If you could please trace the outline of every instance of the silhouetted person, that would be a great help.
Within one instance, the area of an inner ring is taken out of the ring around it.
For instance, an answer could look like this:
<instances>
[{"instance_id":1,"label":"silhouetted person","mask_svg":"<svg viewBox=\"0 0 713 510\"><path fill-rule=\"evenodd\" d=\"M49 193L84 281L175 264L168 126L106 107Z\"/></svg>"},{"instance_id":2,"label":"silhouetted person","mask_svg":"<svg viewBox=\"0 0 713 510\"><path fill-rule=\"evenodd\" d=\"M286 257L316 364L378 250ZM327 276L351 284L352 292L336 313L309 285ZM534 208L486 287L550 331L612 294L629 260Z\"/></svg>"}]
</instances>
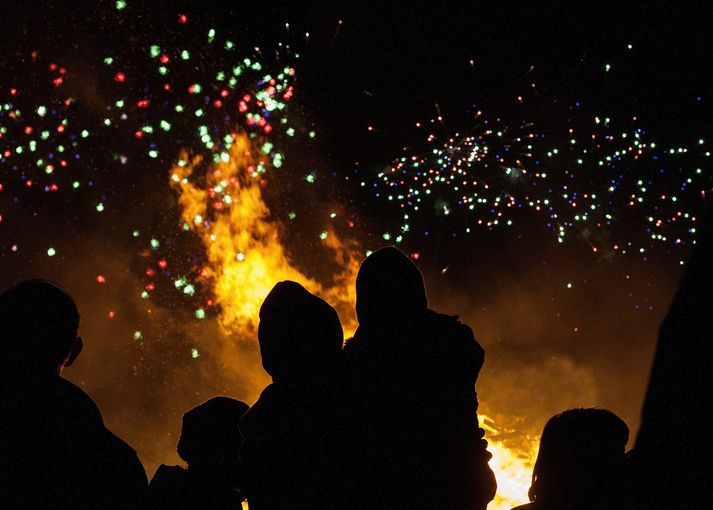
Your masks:
<instances>
[{"instance_id":1,"label":"silhouetted person","mask_svg":"<svg viewBox=\"0 0 713 510\"><path fill-rule=\"evenodd\" d=\"M240 509L244 496L241 491L244 481L243 469L240 463L239 449L242 438L239 431L239 420L249 408L247 404L228 397L215 397L185 413L180 439L177 448L179 455L187 464L187 469L177 466L160 465L151 482L150 489L152 508L159 510L217 510Z\"/></svg>"},{"instance_id":2,"label":"silhouetted person","mask_svg":"<svg viewBox=\"0 0 713 510\"><path fill-rule=\"evenodd\" d=\"M240 425L244 440L240 453L248 479L248 502L251 510L278 509L344 508L346 498L343 491L348 483L342 476L346 471L343 466L342 414L339 407L339 376L343 333L336 311L320 298L311 294L295 282L286 281L276 284L261 306L258 335L263 367L272 378L272 384L265 388L258 400L241 420Z\"/></svg>"},{"instance_id":3,"label":"silhouetted person","mask_svg":"<svg viewBox=\"0 0 713 510\"><path fill-rule=\"evenodd\" d=\"M532 503L520 506L516 510L607 510L629 508L626 498L626 454L625 449L629 433L627 425L613 413L607 410L594 408L569 409L549 419L542 433L538 455L533 471L529 496Z\"/></svg>"},{"instance_id":4,"label":"silhouetted person","mask_svg":"<svg viewBox=\"0 0 713 510\"><path fill-rule=\"evenodd\" d=\"M45 280L25 280L0 295L0 376L1 380L0 443L0 504L5 508L133 509L142 507L145 502L147 483L145 472L134 450L105 427L97 406L80 388L60 376L62 369L72 364L82 349L82 339L77 336L80 318L76 305L70 296L56 285Z\"/></svg>"},{"instance_id":5,"label":"silhouetted person","mask_svg":"<svg viewBox=\"0 0 713 510\"><path fill-rule=\"evenodd\" d=\"M484 359L484 351L475 339L472 330L456 318L429 310L422 274L410 259L399 250L389 246L372 254L362 264L356 280L358 328L353 338L346 343L344 353L350 370L359 385L353 393L362 397L358 419L354 422L357 441L361 446L361 465L357 468L372 506L379 508L427 508L484 509L495 494L496 482L488 463L490 456L478 424L475 383Z\"/></svg>"},{"instance_id":6,"label":"silhouetted person","mask_svg":"<svg viewBox=\"0 0 713 510\"><path fill-rule=\"evenodd\" d=\"M642 415L642 422L633 453L634 466L640 509L672 508L713 508L713 209L709 206L709 210L698 230L698 235L680 287L662 324Z\"/></svg>"}]
</instances>

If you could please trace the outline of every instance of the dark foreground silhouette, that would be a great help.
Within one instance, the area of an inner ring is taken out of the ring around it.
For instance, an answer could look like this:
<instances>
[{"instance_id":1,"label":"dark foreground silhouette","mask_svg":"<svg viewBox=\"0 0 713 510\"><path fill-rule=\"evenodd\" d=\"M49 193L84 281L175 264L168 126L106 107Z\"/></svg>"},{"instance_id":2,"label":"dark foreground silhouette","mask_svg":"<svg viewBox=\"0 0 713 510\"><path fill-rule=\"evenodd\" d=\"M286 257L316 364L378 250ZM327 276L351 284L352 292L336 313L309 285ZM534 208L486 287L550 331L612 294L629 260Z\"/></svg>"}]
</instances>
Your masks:
<instances>
[{"instance_id":1,"label":"dark foreground silhouette","mask_svg":"<svg viewBox=\"0 0 713 510\"><path fill-rule=\"evenodd\" d=\"M76 305L70 296L53 283L41 280L27 280L0 295L1 396L0 429L0 497L3 508L104 509L134 509L143 507L147 486L146 474L134 451L105 427L99 410L90 397L79 388L60 376L62 369L72 364L82 349L82 340L78 337L79 315Z\"/></svg>"},{"instance_id":2,"label":"dark foreground silhouette","mask_svg":"<svg viewBox=\"0 0 713 510\"><path fill-rule=\"evenodd\" d=\"M228 397L215 397L184 414L181 435L177 448L179 455L188 465L187 469L177 466L160 465L150 484L151 508L159 510L224 510L240 508L243 498L244 474L239 455L239 448L242 439L238 427L239 420L249 408L247 404Z\"/></svg>"},{"instance_id":3,"label":"dark foreground silhouette","mask_svg":"<svg viewBox=\"0 0 713 510\"><path fill-rule=\"evenodd\" d=\"M513 510L561 510L570 509L593 510L611 510L628 508L626 480L626 455L625 450L629 434L628 426L618 417L609 411L601 409L571 409L553 417L547 422L541 437L539 450L533 472L529 496L532 503L520 506Z\"/></svg>"},{"instance_id":4,"label":"dark foreground silhouette","mask_svg":"<svg viewBox=\"0 0 713 510\"><path fill-rule=\"evenodd\" d=\"M422 275L409 258L397 249L390 247L375 252L364 261L357 277L357 311L359 326L354 336L345 346L345 358L358 387L352 394L360 396L354 434L361 449L357 471L373 504L379 508L437 508L484 509L495 493L496 481L488 463L490 456L478 424L475 383L484 359L484 351L476 341L470 328L453 317L429 311Z\"/></svg>"},{"instance_id":5,"label":"dark foreground silhouette","mask_svg":"<svg viewBox=\"0 0 713 510\"><path fill-rule=\"evenodd\" d=\"M675 508L713 508L713 209L709 208L708 213L699 229L699 234L679 289L660 329L658 344L642 415L642 422L633 454L637 496L642 509Z\"/></svg>"},{"instance_id":6,"label":"dark foreground silhouette","mask_svg":"<svg viewBox=\"0 0 713 510\"><path fill-rule=\"evenodd\" d=\"M286 281L276 284L261 306L258 334L263 366L273 380L241 421L240 426L244 439L241 456L249 475L247 488L248 500L252 510L275 509L341 508L350 504L350 472L345 463L348 459L345 426L344 396L340 390L341 354L343 334L337 314L333 308L295 282Z\"/></svg>"},{"instance_id":7,"label":"dark foreground silhouette","mask_svg":"<svg viewBox=\"0 0 713 510\"><path fill-rule=\"evenodd\" d=\"M149 501L145 473L134 451L105 427L97 406L81 389L61 377L62 369L71 365L82 350L77 307L71 297L50 281L26 280L0 295L0 463L0 504L1 508L115 509L168 508L177 509L238 509L245 496L253 510L336 508L417 509L485 509L497 490L482 429L478 427L476 381L485 357L470 328L452 317L429 310L422 274L402 252L386 247L365 259L357 279L358 330L342 349L343 333L335 309L294 282L280 282L270 293L261 307L258 335L263 365L273 380L252 408L226 397L217 397L186 413L178 451L189 468L161 466L152 483ZM713 214L707 215L679 291L662 326L642 418L642 425L626 475L624 450L628 434L627 426L611 412L595 409L574 409L553 417L544 429L530 493L533 502L522 510L713 508Z\"/></svg>"}]
</instances>

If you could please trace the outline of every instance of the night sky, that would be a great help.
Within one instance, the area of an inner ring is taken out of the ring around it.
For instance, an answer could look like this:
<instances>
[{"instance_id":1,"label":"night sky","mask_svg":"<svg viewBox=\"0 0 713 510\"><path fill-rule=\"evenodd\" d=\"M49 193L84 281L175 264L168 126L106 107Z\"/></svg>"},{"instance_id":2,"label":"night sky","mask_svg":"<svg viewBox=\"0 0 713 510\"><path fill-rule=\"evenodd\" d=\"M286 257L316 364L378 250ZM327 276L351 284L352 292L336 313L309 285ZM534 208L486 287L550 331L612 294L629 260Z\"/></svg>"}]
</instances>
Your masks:
<instances>
[{"instance_id":1,"label":"night sky","mask_svg":"<svg viewBox=\"0 0 713 510\"><path fill-rule=\"evenodd\" d=\"M121 94L152 98L149 116L174 94L156 92L161 82L147 53L151 44L192 51L191 59L169 77L179 83L208 82L233 54L206 48L205 35L211 27L236 42L235 57L253 56L270 68L292 66L294 93L285 114L298 135L291 139L275 134L274 143L284 148L285 167L265 174L264 195L293 264L318 279L328 280L333 262L326 259L319 235L328 212L337 211L342 236L357 240L366 251L395 241L403 221L397 201L389 201L378 175L403 156L427 154L438 141L488 129L474 119L478 110L490 124L543 136L540 146L567 147L567 127L587 131L594 117L613 118L611 132L641 129L661 146L692 149L674 162L654 158L626 167L624 181L650 177L658 194L676 193L672 182L701 168L697 187L682 194L676 208L696 216L703 210L702 192L711 190L712 176L704 155L711 132L713 65L710 30L713 8L706 2L634 2L540 5L511 2L434 2L426 6L367 1L326 3L210 1L209 2L127 1L123 10L113 2L42 2L1 6L0 104L24 102L35 107L71 95L78 103L68 108L70 132L92 131L71 166L82 186L72 190L69 177L55 193L27 185L27 179L49 183L27 156L0 159L0 283L3 288L24 277L43 276L63 283L79 302L86 348L78 363L65 373L97 401L108 425L137 449L150 476L159 462L169 462L183 411L219 392L253 402L266 382L253 340L228 343L213 314L198 322L194 298L174 291L171 278L148 277L146 268L166 259L178 269L196 263L201 244L179 230L176 192L168 186L168 173L181 148L191 148L197 121L177 116L170 134L147 134L140 140L115 117L111 126L102 128L102 119ZM433 309L462 316L486 350L486 362L477 385L482 408L515 444L539 433L548 416L574 406L609 407L628 422L634 438L659 325L675 290L693 236L684 229L681 243L651 241L644 227L658 202L649 200L630 209L616 204L616 221L599 228L573 226L559 244L555 228L525 206L512 213L512 226L492 229L473 226L481 215L455 206L457 194L438 187L432 203L413 214L411 228L399 245L423 269ZM586 169L570 179L573 187L599 186L598 178ZM66 69L66 83L53 87L50 63ZM0 138L0 151L22 134L23 125ZM138 297L152 281L156 287L147 300ZM129 123L143 115L140 107L128 111ZM161 239L163 245L153 253L148 239ZM116 80L117 66L126 72L126 83ZM159 156L147 156L153 139ZM659 166L676 170L660 178ZM681 234L675 225L668 227L673 239ZM534 168L543 154L526 159ZM5 111L0 126L13 124ZM443 202L454 211L444 216ZM13 87L23 98L12 100Z\"/></svg>"}]
</instances>

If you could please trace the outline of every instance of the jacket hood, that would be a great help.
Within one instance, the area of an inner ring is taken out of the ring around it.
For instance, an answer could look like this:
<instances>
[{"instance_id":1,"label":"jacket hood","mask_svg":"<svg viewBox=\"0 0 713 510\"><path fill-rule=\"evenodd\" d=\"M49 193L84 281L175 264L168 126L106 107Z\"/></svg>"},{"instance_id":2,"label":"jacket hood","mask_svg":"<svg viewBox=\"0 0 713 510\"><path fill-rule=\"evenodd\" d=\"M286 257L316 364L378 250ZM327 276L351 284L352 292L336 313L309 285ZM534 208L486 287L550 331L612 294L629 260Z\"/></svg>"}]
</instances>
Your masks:
<instances>
[{"instance_id":1,"label":"jacket hood","mask_svg":"<svg viewBox=\"0 0 713 510\"><path fill-rule=\"evenodd\" d=\"M290 281L284 281L277 284L267 296L260 309L258 335L263 367L275 380L296 376L303 376L321 369L337 360L341 352L343 341L343 331L336 311L322 299L310 293L298 283Z\"/></svg>"},{"instance_id":2,"label":"jacket hood","mask_svg":"<svg viewBox=\"0 0 713 510\"><path fill-rule=\"evenodd\" d=\"M357 316L360 324L375 323L389 321L399 317L406 316L427 310L428 304L423 277L416 265L402 252L394 247L385 247L369 255L362 264L356 279L357 302L356 306Z\"/></svg>"}]
</instances>

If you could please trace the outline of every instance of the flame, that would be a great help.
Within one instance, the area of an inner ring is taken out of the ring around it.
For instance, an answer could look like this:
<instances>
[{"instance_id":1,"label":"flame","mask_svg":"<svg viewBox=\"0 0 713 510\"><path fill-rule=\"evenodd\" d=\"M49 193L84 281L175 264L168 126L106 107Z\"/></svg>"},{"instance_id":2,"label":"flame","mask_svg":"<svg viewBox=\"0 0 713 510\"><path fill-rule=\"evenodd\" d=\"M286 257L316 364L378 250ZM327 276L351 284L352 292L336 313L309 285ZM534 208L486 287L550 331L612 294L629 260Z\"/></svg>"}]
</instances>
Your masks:
<instances>
[{"instance_id":1,"label":"flame","mask_svg":"<svg viewBox=\"0 0 713 510\"><path fill-rule=\"evenodd\" d=\"M486 430L489 450L493 456L489 463L496 477L498 487L495 499L488 505L488 510L509 510L515 506L529 502L528 492L531 482L531 474L537 454L539 438L526 438L520 441L518 447L509 444L503 437L505 431L496 425L494 421L486 415L480 415L482 426Z\"/></svg>"},{"instance_id":2,"label":"flame","mask_svg":"<svg viewBox=\"0 0 713 510\"><path fill-rule=\"evenodd\" d=\"M220 310L218 321L224 333L241 338L251 338L256 329L260 305L273 286L281 280L296 280L311 292L319 295L338 310L347 337L352 334L357 324L354 305L356 301L355 279L364 253L358 241L341 239L334 231L328 231L323 243L326 252L333 257L328 262L337 269L329 282L321 282L307 275L290 257L280 238L281 223L274 219L264 199L260 173L254 169L269 167L265 156L245 134L236 134L227 159L205 165L200 157L189 158L184 154L170 172L170 184L178 193L182 222L199 236L206 252L207 262L202 277L211 289ZM484 426L488 434L489 448L493 455L490 463L498 482L498 494L488 508L492 510L505 510L528 501L527 493L530 483L530 475L536 452L536 442L521 451L510 448L498 437L501 431L489 418L484 417Z\"/></svg>"},{"instance_id":3,"label":"flame","mask_svg":"<svg viewBox=\"0 0 713 510\"><path fill-rule=\"evenodd\" d=\"M205 249L207 261L203 276L208 282L220 309L219 322L225 333L242 334L255 329L261 303L275 284L283 280L297 281L311 292L321 296L337 309L347 334L352 334L356 327L354 283L363 253L357 241L342 241L334 231L327 231L324 247L333 254L333 265L337 266L336 274L328 284L323 284L300 270L289 256L280 240L280 223L272 218L271 213L263 198L260 173L254 169L268 167L265 156L245 134L236 134L227 158L217 163L211 163L204 175L199 173L203 160L198 156L189 161L185 153L171 171L170 185L178 191L182 222L200 237Z\"/></svg>"}]
</instances>

